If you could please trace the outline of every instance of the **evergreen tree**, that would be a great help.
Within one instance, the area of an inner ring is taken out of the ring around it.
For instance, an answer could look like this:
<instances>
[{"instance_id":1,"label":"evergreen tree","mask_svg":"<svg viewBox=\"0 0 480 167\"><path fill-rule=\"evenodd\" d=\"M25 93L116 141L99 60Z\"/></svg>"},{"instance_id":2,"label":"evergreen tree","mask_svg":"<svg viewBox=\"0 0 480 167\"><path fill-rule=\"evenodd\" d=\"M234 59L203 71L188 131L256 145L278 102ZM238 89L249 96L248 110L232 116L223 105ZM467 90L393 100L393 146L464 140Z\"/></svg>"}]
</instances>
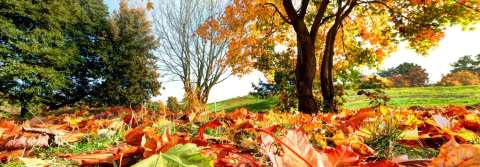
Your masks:
<instances>
[{"instance_id":1,"label":"evergreen tree","mask_svg":"<svg viewBox=\"0 0 480 167\"><path fill-rule=\"evenodd\" d=\"M158 76L156 62L156 58L152 52L157 46L157 41L151 31L151 23L147 20L145 8L129 8L126 1L121 1L119 11L115 11L108 21L110 29L109 39L111 43L111 47L108 54L105 58L107 64L106 69L105 81L102 86L102 90L99 96L104 104L111 105L137 105L147 101L152 96L159 95L160 84L158 80Z\"/></svg>"},{"instance_id":2,"label":"evergreen tree","mask_svg":"<svg viewBox=\"0 0 480 167\"><path fill-rule=\"evenodd\" d=\"M71 66L82 65L81 56L82 52L78 49L76 40L73 35L80 32L71 31L72 36L67 35L67 30L71 30L79 25L83 25L85 16L89 14L96 13L95 8L90 8L88 0L82 1L71 0L59 1L30 1L26 0L8 1L0 1L0 42L0 91L3 99L7 99L12 103L20 103L22 107L22 117L28 112L27 107L32 104L47 104L62 103L65 99L66 94L63 90L67 90L76 83L71 79L75 72Z\"/></svg>"},{"instance_id":3,"label":"evergreen tree","mask_svg":"<svg viewBox=\"0 0 480 167\"><path fill-rule=\"evenodd\" d=\"M65 29L65 34L77 49L77 53L75 58L78 63L72 63L69 67L71 73L67 78L70 82L69 88L62 89L62 93L55 98L63 100L48 105L52 108L57 108L80 101L84 101L88 104L96 103L95 98L95 93L99 88L104 77L105 73L106 62L103 58L107 53L107 49L110 48L110 44L107 40L108 30L109 32L107 21L108 15L108 11L106 6L102 0L83 0L78 3L82 10L75 10L75 14L77 21Z\"/></svg>"},{"instance_id":4,"label":"evergreen tree","mask_svg":"<svg viewBox=\"0 0 480 167\"><path fill-rule=\"evenodd\" d=\"M474 72L480 74L480 55L479 53L476 57L470 56L464 56L460 58L456 62L452 64L453 68L452 72L469 71Z\"/></svg>"}]
</instances>

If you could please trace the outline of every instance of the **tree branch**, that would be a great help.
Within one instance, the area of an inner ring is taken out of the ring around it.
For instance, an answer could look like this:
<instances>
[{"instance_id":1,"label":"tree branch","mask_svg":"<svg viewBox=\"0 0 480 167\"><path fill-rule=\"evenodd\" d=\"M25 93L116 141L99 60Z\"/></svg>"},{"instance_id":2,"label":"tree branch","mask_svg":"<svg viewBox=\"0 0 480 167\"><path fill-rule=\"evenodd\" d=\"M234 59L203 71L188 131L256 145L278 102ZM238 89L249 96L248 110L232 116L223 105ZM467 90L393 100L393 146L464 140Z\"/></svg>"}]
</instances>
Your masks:
<instances>
[{"instance_id":1,"label":"tree branch","mask_svg":"<svg viewBox=\"0 0 480 167\"><path fill-rule=\"evenodd\" d=\"M302 0L301 5L301 6L298 13L299 13L299 18L302 19L305 17L309 2L309 0Z\"/></svg>"},{"instance_id":2,"label":"tree branch","mask_svg":"<svg viewBox=\"0 0 480 167\"><path fill-rule=\"evenodd\" d=\"M296 11L293 5L291 0L283 0L283 5L285 10L287 14L290 19L292 25L299 19Z\"/></svg>"},{"instance_id":3,"label":"tree branch","mask_svg":"<svg viewBox=\"0 0 480 167\"><path fill-rule=\"evenodd\" d=\"M405 19L414 24L420 25L423 26L433 26L432 24L428 24L422 23L417 22L411 18L408 17L403 15L399 12L397 12L390 6L386 3L382 1L374 0L370 0L372 1L364 1L357 3L360 4L378 4L383 6L388 9L391 15L395 17L405 18Z\"/></svg>"},{"instance_id":4,"label":"tree branch","mask_svg":"<svg viewBox=\"0 0 480 167\"><path fill-rule=\"evenodd\" d=\"M329 3L329 0L323 0L318 10L313 23L310 31L311 31L310 35L311 39L315 39L318 32L319 27L323 24L325 23L327 17L324 18L325 13Z\"/></svg>"},{"instance_id":5,"label":"tree branch","mask_svg":"<svg viewBox=\"0 0 480 167\"><path fill-rule=\"evenodd\" d=\"M279 14L279 15L286 23L291 24L293 23L286 17L286 16L281 13L279 9L275 4L271 3L264 3L265 6L272 6L274 8L275 12Z\"/></svg>"}]
</instances>

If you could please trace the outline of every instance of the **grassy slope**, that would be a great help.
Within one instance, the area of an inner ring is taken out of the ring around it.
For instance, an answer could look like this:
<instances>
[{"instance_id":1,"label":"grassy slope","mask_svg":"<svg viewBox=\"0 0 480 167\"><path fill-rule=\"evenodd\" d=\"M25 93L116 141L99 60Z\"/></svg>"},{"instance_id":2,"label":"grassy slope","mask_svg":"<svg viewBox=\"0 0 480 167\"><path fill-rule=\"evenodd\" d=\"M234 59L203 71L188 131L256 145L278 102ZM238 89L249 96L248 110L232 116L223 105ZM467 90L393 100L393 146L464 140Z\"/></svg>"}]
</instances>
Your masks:
<instances>
[{"instance_id":1,"label":"grassy slope","mask_svg":"<svg viewBox=\"0 0 480 167\"><path fill-rule=\"evenodd\" d=\"M386 90L387 94L391 97L390 105L397 107L420 106L434 106L457 105L465 105L480 104L480 85L475 86L467 86L445 87L427 87L405 88L394 88ZM215 107L215 103L208 104L208 109L212 111L233 111L235 108L244 107L252 111L264 111L273 108L278 102L278 98L275 97L271 98L263 99L250 96L244 96L222 101L216 103L216 109ZM347 102L344 107L348 109L356 109L369 106L368 99L363 96L358 96L355 91L347 91Z\"/></svg>"}]
</instances>

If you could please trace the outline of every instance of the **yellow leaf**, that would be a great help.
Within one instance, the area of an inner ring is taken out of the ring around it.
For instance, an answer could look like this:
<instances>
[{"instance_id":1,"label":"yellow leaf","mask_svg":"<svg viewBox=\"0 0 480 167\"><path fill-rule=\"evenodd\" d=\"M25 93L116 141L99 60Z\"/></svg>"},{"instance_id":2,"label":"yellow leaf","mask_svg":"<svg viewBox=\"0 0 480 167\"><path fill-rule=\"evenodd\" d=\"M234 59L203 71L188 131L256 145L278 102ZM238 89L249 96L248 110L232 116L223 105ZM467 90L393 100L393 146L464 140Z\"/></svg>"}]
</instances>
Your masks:
<instances>
[{"instance_id":1,"label":"yellow leaf","mask_svg":"<svg viewBox=\"0 0 480 167\"><path fill-rule=\"evenodd\" d=\"M400 138L404 140L417 140L419 139L418 130L416 127L413 129L403 130L401 133Z\"/></svg>"},{"instance_id":2,"label":"yellow leaf","mask_svg":"<svg viewBox=\"0 0 480 167\"><path fill-rule=\"evenodd\" d=\"M49 165L50 163L50 161L48 161L36 158L24 158L20 157L19 159L25 164L25 167L45 167Z\"/></svg>"},{"instance_id":3,"label":"yellow leaf","mask_svg":"<svg viewBox=\"0 0 480 167\"><path fill-rule=\"evenodd\" d=\"M332 138L332 139L336 145L346 145L349 143L346 140L344 133L340 130L338 131L337 131L335 135Z\"/></svg>"},{"instance_id":4,"label":"yellow leaf","mask_svg":"<svg viewBox=\"0 0 480 167\"><path fill-rule=\"evenodd\" d=\"M460 137L466 140L471 142L476 140L478 139L478 135L475 133L469 130L463 128L459 131L454 133L456 134L455 135Z\"/></svg>"},{"instance_id":5,"label":"yellow leaf","mask_svg":"<svg viewBox=\"0 0 480 167\"><path fill-rule=\"evenodd\" d=\"M381 114L383 115L387 115L389 112L388 108L384 106L380 106L380 110L379 108Z\"/></svg>"}]
</instances>

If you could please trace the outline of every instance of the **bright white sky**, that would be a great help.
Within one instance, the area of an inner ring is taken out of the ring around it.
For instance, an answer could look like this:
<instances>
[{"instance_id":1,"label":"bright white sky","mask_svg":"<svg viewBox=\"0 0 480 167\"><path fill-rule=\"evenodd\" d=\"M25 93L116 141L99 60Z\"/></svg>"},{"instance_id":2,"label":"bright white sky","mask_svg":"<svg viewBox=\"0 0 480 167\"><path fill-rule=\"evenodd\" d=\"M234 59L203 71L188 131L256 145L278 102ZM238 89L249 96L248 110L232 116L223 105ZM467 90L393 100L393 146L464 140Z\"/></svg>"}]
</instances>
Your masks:
<instances>
[{"instance_id":1,"label":"bright white sky","mask_svg":"<svg viewBox=\"0 0 480 167\"><path fill-rule=\"evenodd\" d=\"M460 57L466 55L476 55L480 53L480 23L475 31L462 31L460 27L453 27L448 29L445 33L445 37L440 43L439 47L432 49L427 57L416 54L413 50L407 48L405 43L400 44L399 50L384 60L380 68L383 69L394 67L405 62L409 62L418 64L427 70L431 84L432 83L439 81L444 74L448 73L451 69L450 65ZM210 94L209 101L210 102L218 101L235 97L247 95L252 90L251 83L258 83L259 80L264 78L261 72L256 71L246 75L241 78L234 76L213 87L213 89ZM162 85L165 88L161 90L161 96L154 98L157 99L166 100L170 96L174 96L180 99L183 97L183 90L181 82L163 82ZM105 0L111 11L118 8L118 0ZM373 70L367 70L366 68L365 72L369 74Z\"/></svg>"}]
</instances>

